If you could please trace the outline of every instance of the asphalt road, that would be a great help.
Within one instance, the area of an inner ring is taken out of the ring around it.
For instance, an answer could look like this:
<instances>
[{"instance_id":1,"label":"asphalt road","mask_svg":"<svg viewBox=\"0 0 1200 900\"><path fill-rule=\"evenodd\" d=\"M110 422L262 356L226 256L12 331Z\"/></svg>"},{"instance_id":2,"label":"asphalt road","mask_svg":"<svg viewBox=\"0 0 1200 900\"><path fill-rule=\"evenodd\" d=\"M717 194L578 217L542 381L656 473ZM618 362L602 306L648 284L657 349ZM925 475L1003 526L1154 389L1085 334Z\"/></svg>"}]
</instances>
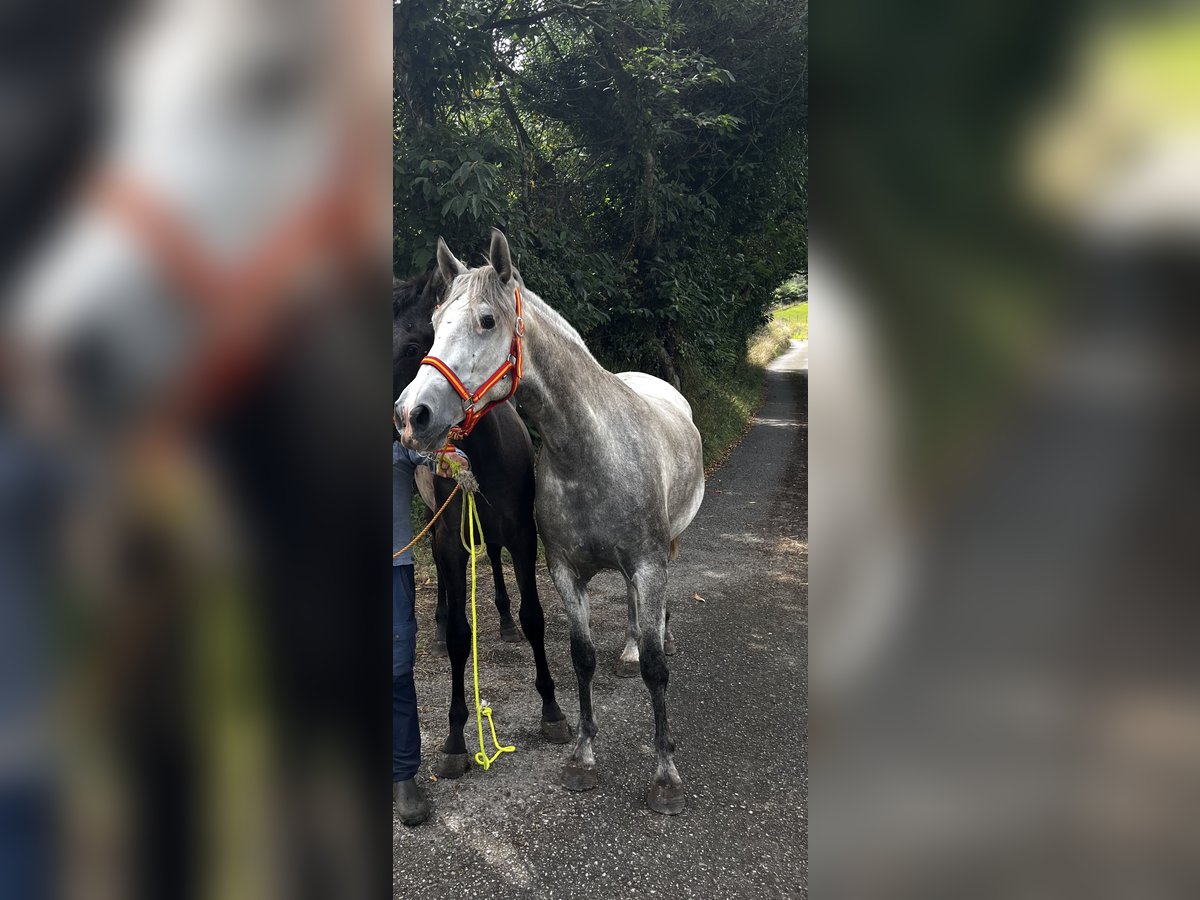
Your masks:
<instances>
[{"instance_id":1,"label":"asphalt road","mask_svg":"<svg viewBox=\"0 0 1200 900\"><path fill-rule=\"evenodd\" d=\"M599 663L594 682L599 788L574 794L559 787L558 774L570 748L546 744L538 735L539 709L528 647L499 641L486 564L481 567L481 677L502 739L519 747L486 772L474 768L458 781L430 781L430 768L445 733L449 688L448 662L423 652L433 629L434 585L418 585L419 635L417 673L425 755L422 773L435 809L429 822L413 830L394 822L393 894L397 898L676 898L805 897L807 881L807 343L796 343L771 365L764 404L741 444L708 481L703 507L686 533L670 578L672 625L680 650L672 660L668 698L678 768L688 790L688 807L680 817L665 817L647 810L644 797L654 768L652 713L642 680L616 678L613 670L624 640L625 602L621 577L606 572L592 582L592 627ZM547 622L547 648L560 702L573 725L578 717L576 688L560 600L544 571L538 577ZM474 751L474 716L467 726L468 750Z\"/></svg>"}]
</instances>

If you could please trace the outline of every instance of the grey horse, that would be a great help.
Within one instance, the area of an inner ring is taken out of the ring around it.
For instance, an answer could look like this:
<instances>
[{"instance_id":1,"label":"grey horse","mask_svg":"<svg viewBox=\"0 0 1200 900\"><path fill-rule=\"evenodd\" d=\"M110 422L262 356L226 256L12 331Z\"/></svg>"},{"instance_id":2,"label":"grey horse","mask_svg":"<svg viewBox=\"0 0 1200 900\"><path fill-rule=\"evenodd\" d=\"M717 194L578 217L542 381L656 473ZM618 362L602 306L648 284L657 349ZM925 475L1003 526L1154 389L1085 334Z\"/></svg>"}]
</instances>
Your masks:
<instances>
[{"instance_id":1,"label":"grey horse","mask_svg":"<svg viewBox=\"0 0 1200 900\"><path fill-rule=\"evenodd\" d=\"M435 337L431 353L473 391L519 353L522 372L514 397L540 431L543 443L537 464L536 515L550 573L562 597L569 622L572 658L578 681L580 717L576 746L561 775L563 786L576 791L597 786L593 741L597 731L592 709L591 682L597 661L590 631L588 583L599 570L617 570L626 578L631 626L622 660L637 663L652 700L658 763L648 794L649 808L665 814L681 813L686 801L675 763L667 715L667 566L680 536L701 506L704 490L701 440L684 397L666 382L641 372L612 373L600 366L570 324L528 288L513 265L506 236L493 229L488 265L468 270L439 239L438 265L451 290L434 317ZM440 447L469 407L437 368L426 364L395 403L405 445L426 450ZM476 398L475 409L513 389L511 371L484 396Z\"/></svg>"}]
</instances>

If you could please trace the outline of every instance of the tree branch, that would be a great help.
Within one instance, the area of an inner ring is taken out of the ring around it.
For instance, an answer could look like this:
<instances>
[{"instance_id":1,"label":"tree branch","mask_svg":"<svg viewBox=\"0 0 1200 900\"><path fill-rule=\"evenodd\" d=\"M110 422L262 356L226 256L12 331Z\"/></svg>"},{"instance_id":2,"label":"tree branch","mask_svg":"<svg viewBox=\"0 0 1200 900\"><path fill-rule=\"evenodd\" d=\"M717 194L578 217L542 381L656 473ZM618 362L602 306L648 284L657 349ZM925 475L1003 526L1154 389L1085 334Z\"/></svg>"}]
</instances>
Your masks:
<instances>
[{"instance_id":1,"label":"tree branch","mask_svg":"<svg viewBox=\"0 0 1200 900\"><path fill-rule=\"evenodd\" d=\"M495 20L485 27L492 30L531 25L553 18L563 14L579 16L586 19L585 13L602 8L600 4L591 3L579 5L564 3L530 15Z\"/></svg>"},{"instance_id":2,"label":"tree branch","mask_svg":"<svg viewBox=\"0 0 1200 900\"><path fill-rule=\"evenodd\" d=\"M499 84L499 96L501 105L514 129L517 137L519 149L524 153L534 153L533 144L504 85Z\"/></svg>"}]
</instances>

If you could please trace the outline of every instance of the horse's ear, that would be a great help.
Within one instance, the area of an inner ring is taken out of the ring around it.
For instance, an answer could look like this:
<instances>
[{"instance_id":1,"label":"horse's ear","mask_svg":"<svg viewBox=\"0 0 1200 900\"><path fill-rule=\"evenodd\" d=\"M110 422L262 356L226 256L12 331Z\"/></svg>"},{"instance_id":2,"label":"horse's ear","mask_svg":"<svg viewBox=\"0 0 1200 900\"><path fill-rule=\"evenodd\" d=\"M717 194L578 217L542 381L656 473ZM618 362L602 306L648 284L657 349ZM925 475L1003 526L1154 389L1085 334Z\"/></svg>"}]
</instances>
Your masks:
<instances>
[{"instance_id":1,"label":"horse's ear","mask_svg":"<svg viewBox=\"0 0 1200 900\"><path fill-rule=\"evenodd\" d=\"M502 282L508 283L513 275L513 269L510 251L506 236L498 228L493 228L491 232L491 240L489 252L489 262Z\"/></svg>"},{"instance_id":2,"label":"horse's ear","mask_svg":"<svg viewBox=\"0 0 1200 900\"><path fill-rule=\"evenodd\" d=\"M450 285L457 276L467 271L466 266L457 259L451 252L443 239L439 236L437 246L438 269L445 285Z\"/></svg>"}]
</instances>

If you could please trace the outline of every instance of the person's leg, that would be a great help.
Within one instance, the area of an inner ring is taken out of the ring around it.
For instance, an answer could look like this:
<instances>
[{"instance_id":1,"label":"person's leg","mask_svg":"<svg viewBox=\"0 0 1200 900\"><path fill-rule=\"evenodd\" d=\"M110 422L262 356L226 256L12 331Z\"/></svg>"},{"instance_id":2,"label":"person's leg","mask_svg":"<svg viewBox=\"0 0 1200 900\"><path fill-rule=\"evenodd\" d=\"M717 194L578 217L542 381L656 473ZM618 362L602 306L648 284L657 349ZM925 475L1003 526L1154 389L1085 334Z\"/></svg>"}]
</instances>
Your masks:
<instances>
[{"instance_id":1,"label":"person's leg","mask_svg":"<svg viewBox=\"0 0 1200 900\"><path fill-rule=\"evenodd\" d=\"M61 887L56 876L58 859L57 832L54 810L55 798L49 786L36 777L27 782L0 786L0 881L5 896L44 900L59 896Z\"/></svg>"},{"instance_id":2,"label":"person's leg","mask_svg":"<svg viewBox=\"0 0 1200 900\"><path fill-rule=\"evenodd\" d=\"M393 566L392 582L393 604L393 769L394 797L399 817L405 825L419 824L428 815L428 803L415 779L419 770L421 745L413 671L416 633L414 577L412 565Z\"/></svg>"}]
</instances>

